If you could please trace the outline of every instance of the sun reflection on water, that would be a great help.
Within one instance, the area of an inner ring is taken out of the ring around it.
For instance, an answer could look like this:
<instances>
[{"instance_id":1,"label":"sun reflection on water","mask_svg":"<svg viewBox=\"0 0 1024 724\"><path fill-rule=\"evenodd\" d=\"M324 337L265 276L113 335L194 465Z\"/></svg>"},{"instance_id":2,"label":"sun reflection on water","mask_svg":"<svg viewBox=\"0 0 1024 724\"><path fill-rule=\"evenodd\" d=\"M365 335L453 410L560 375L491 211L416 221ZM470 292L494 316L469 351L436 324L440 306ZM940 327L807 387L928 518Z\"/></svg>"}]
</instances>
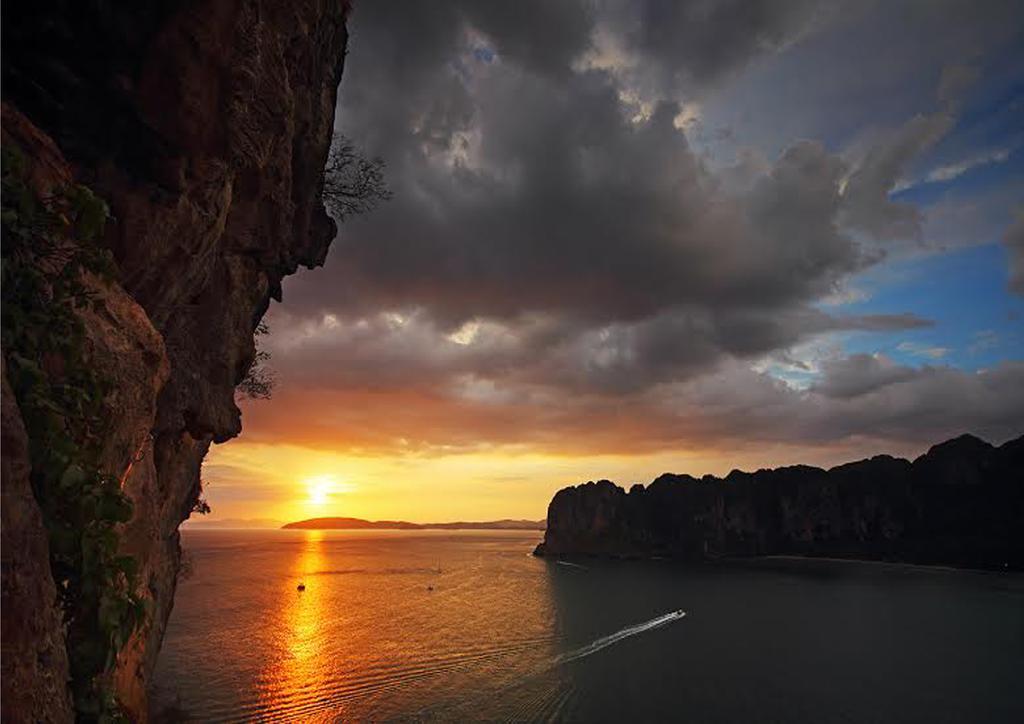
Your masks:
<instances>
[{"instance_id":1,"label":"sun reflection on water","mask_svg":"<svg viewBox=\"0 0 1024 724\"><path fill-rule=\"evenodd\" d=\"M558 682L547 675L557 647L549 581L533 573L545 564L527 555L532 539L513 532L506 541L490 533L464 536L436 533L317 531L283 531L275 559L268 548L254 550L249 563L236 558L233 565L257 571L263 613L248 640L232 640L239 661L260 661L252 676L256 697L236 708L228 719L272 721L332 721L388 719L400 714L413 717L473 718L473 713L493 692L501 692L504 704L544 708L554 701Z\"/></svg>"},{"instance_id":2,"label":"sun reflection on water","mask_svg":"<svg viewBox=\"0 0 1024 724\"><path fill-rule=\"evenodd\" d=\"M318 586L312 579L324 568L324 531L306 530L287 586L282 585L280 614L277 619L280 634L277 638L279 645L276 655L269 661L262 677L259 699L270 709L287 709L299 699L306 699L324 686L329 670L323 656L324 632L322 628L328 599L322 586ZM316 711L307 711L301 717L306 721L330 720L325 711L319 718ZM298 590L300 584L305 585L305 590Z\"/></svg>"}]
</instances>

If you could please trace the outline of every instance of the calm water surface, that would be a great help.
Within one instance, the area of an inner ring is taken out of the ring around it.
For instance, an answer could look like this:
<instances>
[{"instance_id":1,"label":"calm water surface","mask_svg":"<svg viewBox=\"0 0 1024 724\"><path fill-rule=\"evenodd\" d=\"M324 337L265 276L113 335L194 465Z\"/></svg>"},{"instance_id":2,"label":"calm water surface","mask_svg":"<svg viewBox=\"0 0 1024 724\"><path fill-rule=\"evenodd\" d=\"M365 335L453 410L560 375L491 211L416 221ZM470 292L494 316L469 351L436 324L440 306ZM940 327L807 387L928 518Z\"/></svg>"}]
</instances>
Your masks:
<instances>
[{"instance_id":1,"label":"calm water surface","mask_svg":"<svg viewBox=\"0 0 1024 724\"><path fill-rule=\"evenodd\" d=\"M1024 722L1024 577L841 562L780 560L685 568L669 562L580 561L582 568L528 556L541 534L530 532L366 531L187 531L182 534L194 571L180 586L152 691L154 714L162 721L541 720L594 721L792 722Z\"/></svg>"}]
</instances>

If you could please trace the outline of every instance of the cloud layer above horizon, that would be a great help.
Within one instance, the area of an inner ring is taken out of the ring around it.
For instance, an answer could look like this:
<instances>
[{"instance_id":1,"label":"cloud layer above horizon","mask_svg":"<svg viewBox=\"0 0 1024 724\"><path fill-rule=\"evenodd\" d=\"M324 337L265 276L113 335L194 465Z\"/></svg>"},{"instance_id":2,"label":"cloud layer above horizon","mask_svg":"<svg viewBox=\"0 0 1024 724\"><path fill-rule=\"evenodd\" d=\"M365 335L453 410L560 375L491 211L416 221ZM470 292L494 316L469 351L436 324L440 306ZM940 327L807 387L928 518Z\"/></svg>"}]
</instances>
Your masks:
<instances>
[{"instance_id":1,"label":"cloud layer above horizon","mask_svg":"<svg viewBox=\"0 0 1024 724\"><path fill-rule=\"evenodd\" d=\"M504 448L572 456L776 444L802 449L860 439L906 447L969 430L1000 440L1024 432L1024 342L1021 338L1024 194L1024 13L1018 3L825 3L740 0L677 2L359 2L354 13L336 127L369 155L384 158L394 198L378 210L342 226L325 268L287 281L284 304L271 310L269 343L280 384L275 401L245 406L246 439L382 455L443 454Z\"/></svg>"}]
</instances>

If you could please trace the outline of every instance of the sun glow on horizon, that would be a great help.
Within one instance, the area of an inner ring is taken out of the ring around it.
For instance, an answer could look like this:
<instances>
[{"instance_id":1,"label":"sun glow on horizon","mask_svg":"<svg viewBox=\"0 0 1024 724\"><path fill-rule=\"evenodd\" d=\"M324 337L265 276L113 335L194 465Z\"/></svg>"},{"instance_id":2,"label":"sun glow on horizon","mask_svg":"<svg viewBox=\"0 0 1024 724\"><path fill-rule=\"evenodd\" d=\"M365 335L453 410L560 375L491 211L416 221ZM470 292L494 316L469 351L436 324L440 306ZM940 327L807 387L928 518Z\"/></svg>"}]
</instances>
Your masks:
<instances>
[{"instance_id":1,"label":"sun glow on horizon","mask_svg":"<svg viewBox=\"0 0 1024 724\"><path fill-rule=\"evenodd\" d=\"M388 454L364 455L284 443L261 443L242 438L214 448L204 465L207 497L214 511L211 518L270 519L283 523L318 517L345 516L375 520L405 520L418 523L510 518L543 519L552 495L565 486L606 477L626 487L635 482L648 483L664 471L725 475L731 468L754 469L795 463L832 464L829 459L852 460L864 457L863 450L829 451L785 448L721 451L692 449L685 452L650 452L639 455L600 455L568 456L496 449L469 451L435 456ZM908 454L899 450L888 450L895 454Z\"/></svg>"},{"instance_id":2,"label":"sun glow on horizon","mask_svg":"<svg viewBox=\"0 0 1024 724\"><path fill-rule=\"evenodd\" d=\"M335 496L351 492L355 488L351 484L345 483L334 473L310 475L304 479L303 484L307 493L306 506L318 509L325 508L332 503Z\"/></svg>"}]
</instances>

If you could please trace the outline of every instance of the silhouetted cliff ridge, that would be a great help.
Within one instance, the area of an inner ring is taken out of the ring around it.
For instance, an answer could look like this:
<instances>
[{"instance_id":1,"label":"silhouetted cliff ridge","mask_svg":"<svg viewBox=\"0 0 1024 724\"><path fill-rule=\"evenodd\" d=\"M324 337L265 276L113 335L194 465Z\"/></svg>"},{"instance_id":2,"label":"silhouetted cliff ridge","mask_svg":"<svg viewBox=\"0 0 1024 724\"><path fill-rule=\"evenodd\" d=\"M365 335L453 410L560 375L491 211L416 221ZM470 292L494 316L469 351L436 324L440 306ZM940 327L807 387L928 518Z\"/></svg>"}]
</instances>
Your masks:
<instances>
[{"instance_id":1,"label":"silhouetted cliff ridge","mask_svg":"<svg viewBox=\"0 0 1024 724\"><path fill-rule=\"evenodd\" d=\"M783 554L845 557L1024 571L1024 436L996 447L968 434L936 445L913 462L883 455L826 470L802 465L748 473L735 470L725 477L664 474L647 486L635 485L628 492L609 481L590 482L558 491L549 505L545 538L536 555L662 556L687 559Z\"/></svg>"}]
</instances>

